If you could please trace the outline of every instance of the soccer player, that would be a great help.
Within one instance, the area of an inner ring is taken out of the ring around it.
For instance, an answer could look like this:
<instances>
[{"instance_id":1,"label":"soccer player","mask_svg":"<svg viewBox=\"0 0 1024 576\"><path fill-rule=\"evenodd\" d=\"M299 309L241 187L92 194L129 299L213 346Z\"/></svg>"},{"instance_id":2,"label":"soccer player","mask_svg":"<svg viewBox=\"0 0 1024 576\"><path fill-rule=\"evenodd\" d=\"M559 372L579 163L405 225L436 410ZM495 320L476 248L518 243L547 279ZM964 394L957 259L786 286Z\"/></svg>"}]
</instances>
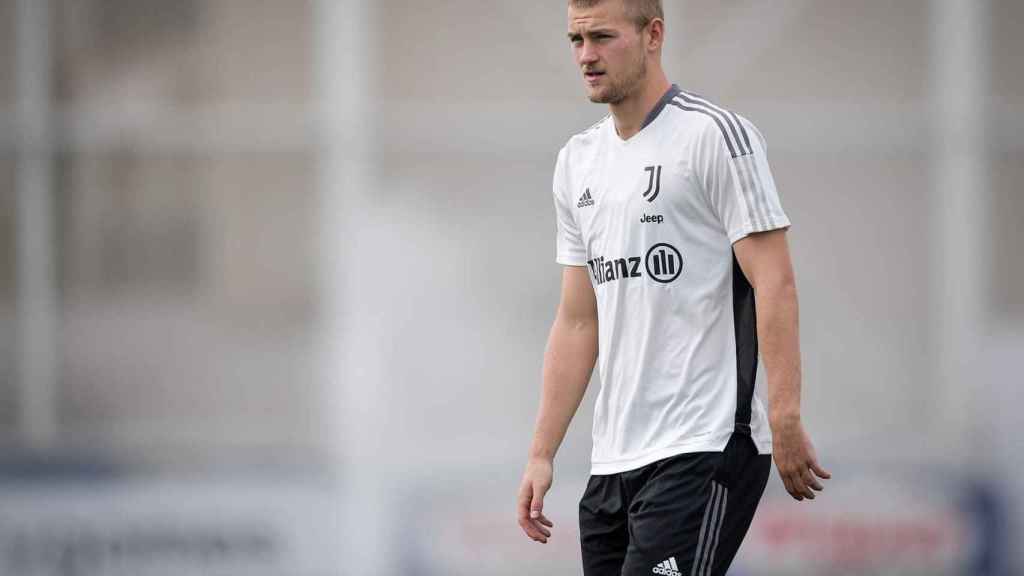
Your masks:
<instances>
[{"instance_id":1,"label":"soccer player","mask_svg":"<svg viewBox=\"0 0 1024 576\"><path fill-rule=\"evenodd\" d=\"M553 481L553 459L597 364L602 382L594 414L591 476L578 508L585 576L704 576L725 574L750 524L768 478L772 454L785 488L795 500L813 499L830 474L821 467L801 421L797 296L786 236L790 223L782 208L766 158L765 140L750 120L669 83L660 63L666 28L660 0L569 0L569 40L591 102L608 104L611 115L571 139L559 153L553 183L557 225L557 262L564 265L561 298L545 353L542 390L535 431L518 499L518 521L527 536L544 544L551 535L552 522L543 513L543 500ZM767 374L768 412L754 392L759 349Z\"/></svg>"}]
</instances>

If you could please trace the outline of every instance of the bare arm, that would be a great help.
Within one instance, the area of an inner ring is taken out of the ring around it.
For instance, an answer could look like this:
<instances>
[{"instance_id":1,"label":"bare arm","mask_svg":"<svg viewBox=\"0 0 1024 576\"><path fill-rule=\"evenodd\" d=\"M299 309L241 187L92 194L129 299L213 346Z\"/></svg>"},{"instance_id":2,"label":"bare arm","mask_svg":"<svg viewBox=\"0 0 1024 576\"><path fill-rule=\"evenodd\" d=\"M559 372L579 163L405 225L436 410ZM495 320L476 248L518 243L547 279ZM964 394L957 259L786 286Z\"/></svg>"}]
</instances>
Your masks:
<instances>
[{"instance_id":1,"label":"bare arm","mask_svg":"<svg viewBox=\"0 0 1024 576\"><path fill-rule=\"evenodd\" d=\"M530 458L552 460L583 397L597 357L598 331L596 299L585 267L566 267L563 273L563 283L561 301L550 334L544 358L542 392L534 436L530 451Z\"/></svg>"},{"instance_id":2,"label":"bare arm","mask_svg":"<svg viewBox=\"0 0 1024 576\"><path fill-rule=\"evenodd\" d=\"M566 267L563 272L561 301L550 333L544 361L541 399L527 465L520 488L517 510L519 524L529 537L539 542L546 543L552 524L543 514L543 497L551 485L553 474L553 460L571 421L584 395L596 361L598 346L598 325L596 299L585 267Z\"/></svg>"},{"instance_id":3,"label":"bare arm","mask_svg":"<svg viewBox=\"0 0 1024 576\"><path fill-rule=\"evenodd\" d=\"M801 390L801 367L799 343L799 318L796 286L785 231L778 230L751 235L738 241L733 247L741 268L754 289L757 315L757 329L760 352L767 374L770 425L773 433L773 450L775 462L787 491L797 500L814 499L814 491L824 489L816 477L826 479L831 475L819 466L813 446L802 425L800 404Z\"/></svg>"}]
</instances>

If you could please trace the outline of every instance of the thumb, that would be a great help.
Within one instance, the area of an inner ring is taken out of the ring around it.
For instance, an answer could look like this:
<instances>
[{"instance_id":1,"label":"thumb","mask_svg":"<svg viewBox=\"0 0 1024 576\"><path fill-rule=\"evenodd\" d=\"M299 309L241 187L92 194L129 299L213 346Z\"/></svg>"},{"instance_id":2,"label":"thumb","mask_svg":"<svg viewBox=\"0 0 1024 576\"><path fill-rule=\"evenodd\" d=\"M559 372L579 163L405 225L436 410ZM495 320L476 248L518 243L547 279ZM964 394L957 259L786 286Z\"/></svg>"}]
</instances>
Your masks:
<instances>
[{"instance_id":1,"label":"thumb","mask_svg":"<svg viewBox=\"0 0 1024 576\"><path fill-rule=\"evenodd\" d=\"M543 507L544 490L539 486L534 485L533 494L530 510L530 517L535 519L540 517Z\"/></svg>"}]
</instances>

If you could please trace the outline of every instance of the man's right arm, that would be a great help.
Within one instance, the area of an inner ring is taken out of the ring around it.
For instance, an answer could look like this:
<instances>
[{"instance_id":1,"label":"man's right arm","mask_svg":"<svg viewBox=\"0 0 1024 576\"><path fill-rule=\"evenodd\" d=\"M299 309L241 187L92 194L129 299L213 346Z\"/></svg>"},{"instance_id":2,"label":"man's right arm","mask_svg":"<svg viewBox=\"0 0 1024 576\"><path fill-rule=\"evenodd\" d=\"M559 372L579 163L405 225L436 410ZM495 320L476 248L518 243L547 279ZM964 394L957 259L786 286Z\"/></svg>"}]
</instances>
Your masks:
<instances>
[{"instance_id":1,"label":"man's right arm","mask_svg":"<svg viewBox=\"0 0 1024 576\"><path fill-rule=\"evenodd\" d=\"M566 266L563 272L561 300L550 334L544 360L541 400L527 465L520 488L517 513L520 526L531 539L546 544L552 524L543 514L543 497L551 485L553 476L553 460L571 421L586 391L598 354L598 322L596 298L586 267Z\"/></svg>"}]
</instances>

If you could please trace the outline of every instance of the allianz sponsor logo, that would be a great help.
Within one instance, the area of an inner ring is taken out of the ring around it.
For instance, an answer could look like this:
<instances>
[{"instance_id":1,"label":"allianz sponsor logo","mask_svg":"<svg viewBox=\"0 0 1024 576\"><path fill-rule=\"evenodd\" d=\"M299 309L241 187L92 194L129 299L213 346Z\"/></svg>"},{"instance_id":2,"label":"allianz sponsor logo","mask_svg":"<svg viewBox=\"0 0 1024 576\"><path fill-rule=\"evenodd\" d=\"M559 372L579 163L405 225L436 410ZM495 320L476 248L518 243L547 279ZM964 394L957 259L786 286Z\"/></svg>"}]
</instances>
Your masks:
<instances>
[{"instance_id":1,"label":"allianz sponsor logo","mask_svg":"<svg viewBox=\"0 0 1024 576\"><path fill-rule=\"evenodd\" d=\"M641 278L640 268L641 257L633 257L613 259L607 259L602 256L588 261L592 276L597 286L608 282L620 280L626 278Z\"/></svg>"},{"instance_id":2,"label":"allianz sponsor logo","mask_svg":"<svg viewBox=\"0 0 1024 576\"><path fill-rule=\"evenodd\" d=\"M618 258L607 258L602 256L589 260L588 264L595 286L599 286L611 282L646 276L656 282L665 284L673 282L680 276L684 263L680 252L672 245L665 243L659 243L652 246L646 253L645 257L635 256L629 256Z\"/></svg>"}]
</instances>

